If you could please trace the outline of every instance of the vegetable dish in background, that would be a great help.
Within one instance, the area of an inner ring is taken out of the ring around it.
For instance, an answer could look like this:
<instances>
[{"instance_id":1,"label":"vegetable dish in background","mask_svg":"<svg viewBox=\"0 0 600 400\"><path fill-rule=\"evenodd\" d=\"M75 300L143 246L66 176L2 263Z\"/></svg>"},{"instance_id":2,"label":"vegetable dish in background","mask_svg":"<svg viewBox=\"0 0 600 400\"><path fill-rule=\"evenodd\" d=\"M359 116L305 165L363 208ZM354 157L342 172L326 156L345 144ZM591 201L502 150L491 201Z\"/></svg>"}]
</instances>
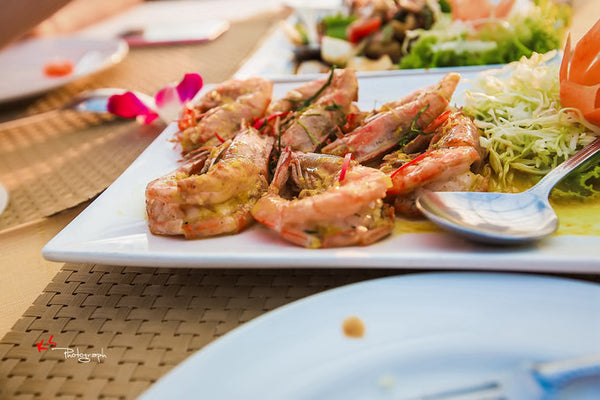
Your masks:
<instances>
[{"instance_id":1,"label":"vegetable dish in background","mask_svg":"<svg viewBox=\"0 0 600 400\"><path fill-rule=\"evenodd\" d=\"M297 73L326 71L332 65L363 71L446 67L503 64L537 53L543 53L560 48L571 17L571 7L555 0L503 0L496 2L479 0L347 0L341 10L323 15L311 23L316 24L317 38L311 40L307 32L315 27L307 27L307 22L300 20L293 26L288 24L285 28L288 37L295 47Z\"/></svg>"}]
</instances>

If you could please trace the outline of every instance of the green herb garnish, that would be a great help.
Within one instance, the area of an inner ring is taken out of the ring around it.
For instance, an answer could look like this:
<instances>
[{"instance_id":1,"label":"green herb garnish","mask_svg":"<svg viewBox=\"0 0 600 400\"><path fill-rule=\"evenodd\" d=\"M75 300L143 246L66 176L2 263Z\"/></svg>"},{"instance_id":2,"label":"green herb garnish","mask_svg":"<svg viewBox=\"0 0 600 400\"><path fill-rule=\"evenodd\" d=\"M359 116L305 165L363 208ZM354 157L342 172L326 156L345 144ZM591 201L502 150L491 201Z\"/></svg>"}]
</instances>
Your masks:
<instances>
[{"instance_id":1,"label":"green herb garnish","mask_svg":"<svg viewBox=\"0 0 600 400\"><path fill-rule=\"evenodd\" d=\"M298 120L296 122L303 128L307 135L311 140L314 144L319 144L318 140L311 134L306 126Z\"/></svg>"},{"instance_id":2,"label":"green herb garnish","mask_svg":"<svg viewBox=\"0 0 600 400\"><path fill-rule=\"evenodd\" d=\"M418 120L423 113L429 108L429 104L427 104L418 111L415 117L412 121L409 129L400 139L398 143L401 147L404 146L415 138L419 135L423 135L426 134L421 128L418 124ZM400 134L401 127L399 127L397 134Z\"/></svg>"},{"instance_id":3,"label":"green herb garnish","mask_svg":"<svg viewBox=\"0 0 600 400\"><path fill-rule=\"evenodd\" d=\"M297 111L300 111L308 107L314 100L318 98L327 87L331 84L335 68L336 67L332 67L329 75L327 80L324 84L316 93L311 96L306 100L304 102Z\"/></svg>"}]
</instances>

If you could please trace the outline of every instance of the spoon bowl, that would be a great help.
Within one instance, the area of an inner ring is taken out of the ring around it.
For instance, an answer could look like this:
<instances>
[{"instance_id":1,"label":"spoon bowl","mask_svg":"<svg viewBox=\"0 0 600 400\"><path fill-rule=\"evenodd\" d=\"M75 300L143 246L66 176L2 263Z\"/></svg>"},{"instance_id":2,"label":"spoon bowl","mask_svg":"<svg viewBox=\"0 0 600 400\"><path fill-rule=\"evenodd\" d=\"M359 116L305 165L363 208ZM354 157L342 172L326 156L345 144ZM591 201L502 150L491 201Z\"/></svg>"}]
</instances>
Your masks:
<instances>
[{"instance_id":1,"label":"spoon bowl","mask_svg":"<svg viewBox=\"0 0 600 400\"><path fill-rule=\"evenodd\" d=\"M558 226L558 217L546 199L541 198L535 194L530 192L516 193L474 192L433 192L429 191L422 194L417 201L417 206L428 218L441 227L472 240L487 243L515 244L540 239L555 232Z\"/></svg>"},{"instance_id":2,"label":"spoon bowl","mask_svg":"<svg viewBox=\"0 0 600 400\"><path fill-rule=\"evenodd\" d=\"M593 142L572 156L549 173L532 188L522 193L470 192L440 192L424 191L417 200L416 205L425 216L442 228L471 240L491 244L516 244L530 242L541 239L555 232L558 227L558 218L548 200L551 189L565 176L600 150L600 138L596 138Z\"/></svg>"}]
</instances>

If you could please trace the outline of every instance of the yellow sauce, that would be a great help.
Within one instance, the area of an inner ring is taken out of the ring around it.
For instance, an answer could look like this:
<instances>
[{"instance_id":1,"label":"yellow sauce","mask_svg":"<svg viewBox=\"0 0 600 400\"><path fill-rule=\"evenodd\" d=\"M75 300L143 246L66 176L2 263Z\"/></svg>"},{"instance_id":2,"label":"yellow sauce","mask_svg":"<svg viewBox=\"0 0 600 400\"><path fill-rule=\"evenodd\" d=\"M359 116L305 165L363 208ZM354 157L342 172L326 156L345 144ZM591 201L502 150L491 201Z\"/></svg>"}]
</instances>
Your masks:
<instances>
[{"instance_id":1,"label":"yellow sauce","mask_svg":"<svg viewBox=\"0 0 600 400\"><path fill-rule=\"evenodd\" d=\"M424 219L408 219L403 217L397 216L396 219L396 223L394 229L394 235L400 235L412 233L423 233L439 232L443 231L434 224L428 220Z\"/></svg>"},{"instance_id":2,"label":"yellow sauce","mask_svg":"<svg viewBox=\"0 0 600 400\"><path fill-rule=\"evenodd\" d=\"M600 200L588 200L584 202L575 200L570 201L552 202L551 203L559 219L559 227L557 231L554 235L571 235L600 236ZM441 232L443 231L430 221L423 219L409 219L402 217L396 217L396 222L394 230L394 235L399 235L411 233L424 233Z\"/></svg>"},{"instance_id":3,"label":"yellow sauce","mask_svg":"<svg viewBox=\"0 0 600 400\"><path fill-rule=\"evenodd\" d=\"M579 235L600 236L600 200L588 201L583 202L577 201L561 202L559 203L550 201L559 218L559 228L555 235Z\"/></svg>"}]
</instances>

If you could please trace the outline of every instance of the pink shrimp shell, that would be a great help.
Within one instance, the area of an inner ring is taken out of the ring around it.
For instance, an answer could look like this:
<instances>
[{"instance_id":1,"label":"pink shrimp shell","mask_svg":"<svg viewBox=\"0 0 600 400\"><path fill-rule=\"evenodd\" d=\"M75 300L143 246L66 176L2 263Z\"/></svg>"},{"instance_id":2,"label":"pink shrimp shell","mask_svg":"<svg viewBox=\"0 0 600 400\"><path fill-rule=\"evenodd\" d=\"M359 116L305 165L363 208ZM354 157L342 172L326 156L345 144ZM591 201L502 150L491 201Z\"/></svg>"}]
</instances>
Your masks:
<instances>
[{"instance_id":1,"label":"pink shrimp shell","mask_svg":"<svg viewBox=\"0 0 600 400\"><path fill-rule=\"evenodd\" d=\"M379 171L355 163L347 172L343 181L321 194L300 199L287 200L272 192L258 200L252 210L253 217L262 224L278 232L287 239L301 245L306 238L304 230L313 228L316 224L325 225L349 217L361 212L384 197L387 189L391 187L391 181L389 177ZM294 236L297 236L296 240L292 240Z\"/></svg>"}]
</instances>

